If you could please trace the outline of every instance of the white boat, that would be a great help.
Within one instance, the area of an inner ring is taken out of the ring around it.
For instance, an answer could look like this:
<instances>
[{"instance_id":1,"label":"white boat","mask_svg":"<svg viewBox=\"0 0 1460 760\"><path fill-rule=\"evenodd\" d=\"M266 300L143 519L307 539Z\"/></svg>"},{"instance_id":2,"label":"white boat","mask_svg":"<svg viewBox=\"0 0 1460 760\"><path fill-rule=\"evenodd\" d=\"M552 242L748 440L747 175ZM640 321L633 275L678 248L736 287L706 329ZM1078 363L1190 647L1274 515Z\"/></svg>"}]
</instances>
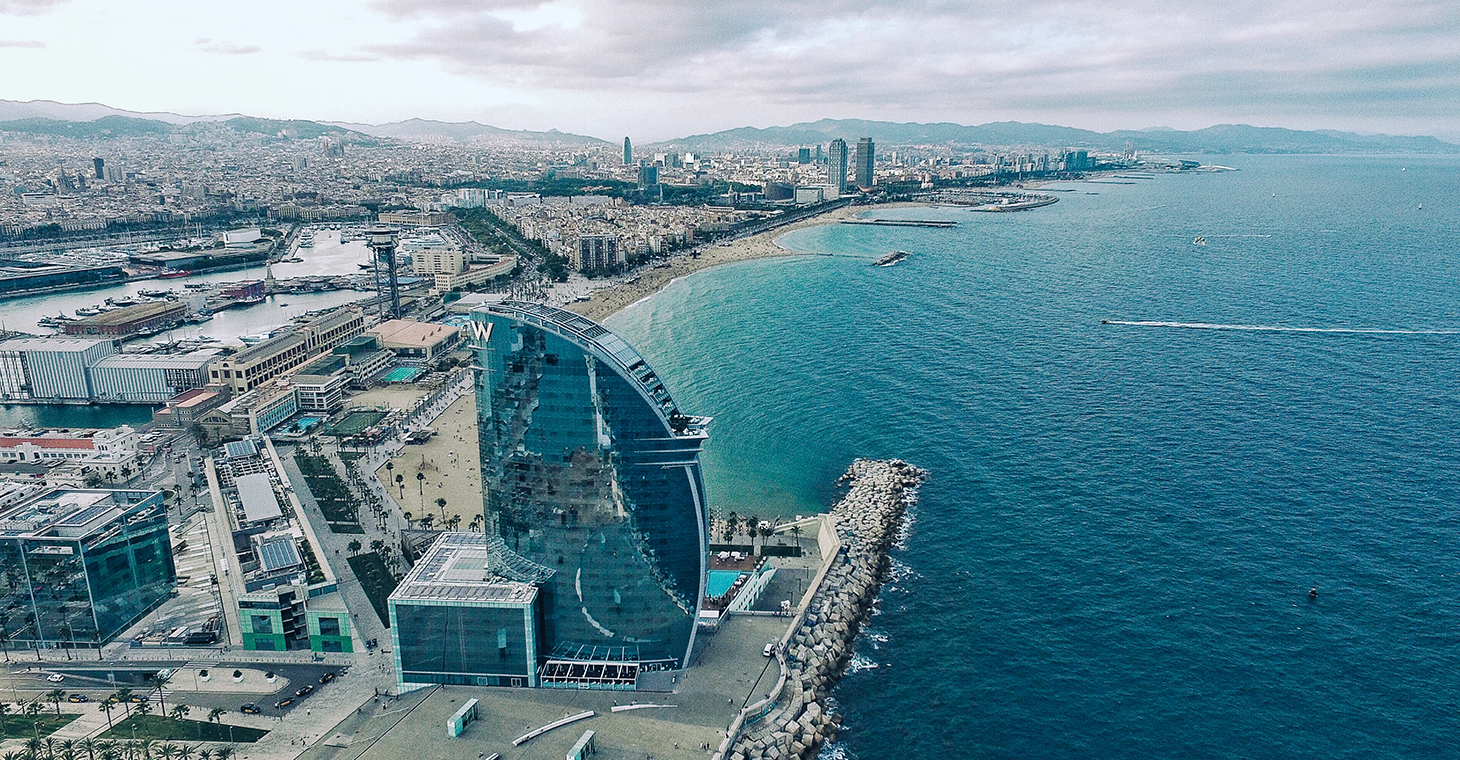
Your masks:
<instances>
[{"instance_id":1,"label":"white boat","mask_svg":"<svg viewBox=\"0 0 1460 760\"><path fill-rule=\"evenodd\" d=\"M269 333L259 333L261 334L245 335L240 336L239 339L246 345L252 345L267 340L271 337Z\"/></svg>"}]
</instances>

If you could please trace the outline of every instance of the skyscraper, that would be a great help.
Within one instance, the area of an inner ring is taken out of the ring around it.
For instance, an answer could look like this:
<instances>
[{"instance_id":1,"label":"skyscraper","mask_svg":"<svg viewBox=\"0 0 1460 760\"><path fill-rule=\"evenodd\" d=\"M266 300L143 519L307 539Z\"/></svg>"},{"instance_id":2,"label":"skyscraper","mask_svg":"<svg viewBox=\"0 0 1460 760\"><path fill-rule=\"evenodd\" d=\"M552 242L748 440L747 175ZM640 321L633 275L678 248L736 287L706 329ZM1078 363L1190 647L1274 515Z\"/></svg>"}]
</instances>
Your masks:
<instances>
[{"instance_id":1,"label":"skyscraper","mask_svg":"<svg viewBox=\"0 0 1460 760\"><path fill-rule=\"evenodd\" d=\"M640 675L678 669L687 664L706 575L708 533L704 489L698 461L708 419L683 415L653 369L622 339L583 316L538 304L506 301L472 311L473 348L476 356L479 439L487 532L501 540L500 565L537 580L538 668L545 685L567 685L563 678L586 678L611 663L621 680L627 666Z\"/></svg>"},{"instance_id":2,"label":"skyscraper","mask_svg":"<svg viewBox=\"0 0 1460 760\"><path fill-rule=\"evenodd\" d=\"M831 141L828 150L828 183L836 188L839 194L846 192L848 166L847 145L840 137Z\"/></svg>"},{"instance_id":3,"label":"skyscraper","mask_svg":"<svg viewBox=\"0 0 1460 760\"><path fill-rule=\"evenodd\" d=\"M865 189L873 187L874 145L873 140L867 136L858 140L855 151L854 164L855 180L858 187Z\"/></svg>"},{"instance_id":4,"label":"skyscraper","mask_svg":"<svg viewBox=\"0 0 1460 760\"><path fill-rule=\"evenodd\" d=\"M633 163L632 158L632 148L630 138L626 136L624 139L623 156L623 161L624 165L630 165Z\"/></svg>"},{"instance_id":5,"label":"skyscraper","mask_svg":"<svg viewBox=\"0 0 1460 760\"><path fill-rule=\"evenodd\" d=\"M94 164L95 178L99 180L105 179L104 164L104 160L98 157L93 159Z\"/></svg>"}]
</instances>

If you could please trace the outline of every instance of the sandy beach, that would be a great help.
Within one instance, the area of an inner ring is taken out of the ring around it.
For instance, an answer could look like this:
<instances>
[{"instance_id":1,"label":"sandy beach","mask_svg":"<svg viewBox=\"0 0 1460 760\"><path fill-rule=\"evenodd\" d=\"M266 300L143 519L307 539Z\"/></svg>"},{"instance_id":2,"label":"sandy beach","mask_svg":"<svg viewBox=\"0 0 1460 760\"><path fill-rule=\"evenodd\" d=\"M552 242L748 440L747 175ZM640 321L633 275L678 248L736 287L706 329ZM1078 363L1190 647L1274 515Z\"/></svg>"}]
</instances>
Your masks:
<instances>
[{"instance_id":1,"label":"sandy beach","mask_svg":"<svg viewBox=\"0 0 1460 760\"><path fill-rule=\"evenodd\" d=\"M703 248L698 257L681 256L670 260L670 267L652 268L640 272L634 282L626 282L594 292L590 300L570 304L565 308L600 322L620 310L657 292L676 279L708 268L741 261L787 255L799 255L797 251L781 247L774 241L787 233L808 227L834 223L866 212L927 205L918 203L894 203L871 206L848 206L761 233L732 241L729 245L714 244Z\"/></svg>"}]
</instances>

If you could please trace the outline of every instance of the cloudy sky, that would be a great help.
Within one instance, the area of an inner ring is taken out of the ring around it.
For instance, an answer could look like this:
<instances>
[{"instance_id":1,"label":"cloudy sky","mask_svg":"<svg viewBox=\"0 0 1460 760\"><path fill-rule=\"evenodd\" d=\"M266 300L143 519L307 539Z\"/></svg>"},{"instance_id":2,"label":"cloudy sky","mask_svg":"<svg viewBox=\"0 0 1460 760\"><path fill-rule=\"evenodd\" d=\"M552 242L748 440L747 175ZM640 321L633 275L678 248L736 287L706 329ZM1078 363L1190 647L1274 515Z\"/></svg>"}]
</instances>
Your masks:
<instances>
[{"instance_id":1,"label":"cloudy sky","mask_svg":"<svg viewBox=\"0 0 1460 760\"><path fill-rule=\"evenodd\" d=\"M1186 129L1230 122L1460 137L1460 0L1101 0L902 0L760 0L748 2L717 0L289 0L0 0L0 99L99 102L126 109L372 122L423 117L653 140L744 125L767 126L828 117L976 123L1012 119L1106 130L1166 126Z\"/></svg>"}]
</instances>

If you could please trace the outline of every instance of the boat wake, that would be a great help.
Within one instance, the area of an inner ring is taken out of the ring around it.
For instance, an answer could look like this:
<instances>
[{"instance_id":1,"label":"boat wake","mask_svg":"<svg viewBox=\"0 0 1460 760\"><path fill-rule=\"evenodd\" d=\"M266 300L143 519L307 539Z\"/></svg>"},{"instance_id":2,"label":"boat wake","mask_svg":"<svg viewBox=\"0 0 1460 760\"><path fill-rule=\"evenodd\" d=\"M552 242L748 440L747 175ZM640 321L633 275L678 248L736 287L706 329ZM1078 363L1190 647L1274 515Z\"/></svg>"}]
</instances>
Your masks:
<instances>
[{"instance_id":1,"label":"boat wake","mask_svg":"<svg viewBox=\"0 0 1460 760\"><path fill-rule=\"evenodd\" d=\"M1408 335L1460 335L1460 330L1422 329L1336 328L1225 324L1174 322L1170 321L1140 321L1102 320L1102 324L1141 327L1269 332L1324 333Z\"/></svg>"}]
</instances>

